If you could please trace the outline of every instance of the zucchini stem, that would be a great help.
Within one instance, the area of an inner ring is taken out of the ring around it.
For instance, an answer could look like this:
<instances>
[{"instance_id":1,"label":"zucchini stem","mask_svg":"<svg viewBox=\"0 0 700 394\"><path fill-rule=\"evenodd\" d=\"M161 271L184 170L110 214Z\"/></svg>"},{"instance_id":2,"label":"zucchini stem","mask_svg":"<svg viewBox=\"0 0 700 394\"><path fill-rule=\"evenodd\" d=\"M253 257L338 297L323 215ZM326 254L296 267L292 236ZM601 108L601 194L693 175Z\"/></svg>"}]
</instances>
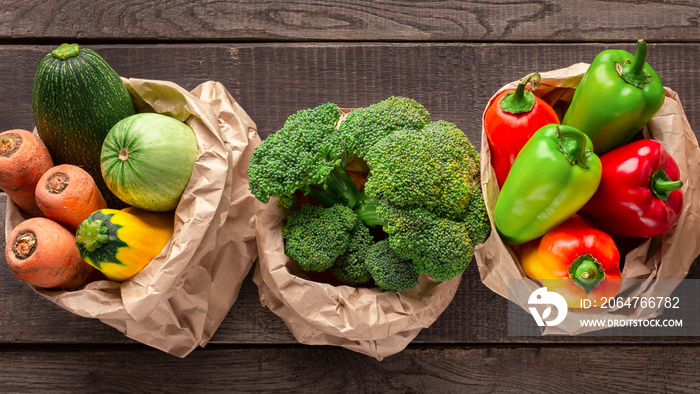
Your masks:
<instances>
[{"instance_id":1,"label":"zucchini stem","mask_svg":"<svg viewBox=\"0 0 700 394\"><path fill-rule=\"evenodd\" d=\"M87 219L81 223L76 233L76 242L84 247L88 252L93 252L109 241L108 228L102 220L91 220Z\"/></svg>"}]
</instances>

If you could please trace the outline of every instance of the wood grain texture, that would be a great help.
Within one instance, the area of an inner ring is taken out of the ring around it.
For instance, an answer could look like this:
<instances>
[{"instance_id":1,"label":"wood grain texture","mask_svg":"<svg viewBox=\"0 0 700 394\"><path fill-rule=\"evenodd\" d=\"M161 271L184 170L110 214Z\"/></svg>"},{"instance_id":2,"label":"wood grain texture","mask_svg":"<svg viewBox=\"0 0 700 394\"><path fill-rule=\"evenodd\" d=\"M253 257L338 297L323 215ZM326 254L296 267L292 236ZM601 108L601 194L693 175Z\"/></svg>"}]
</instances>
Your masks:
<instances>
[{"instance_id":1,"label":"wood grain texture","mask_svg":"<svg viewBox=\"0 0 700 394\"><path fill-rule=\"evenodd\" d=\"M367 105L393 95L407 95L424 104L436 119L446 119L458 125L478 147L481 115L488 100L499 87L534 70L541 71L564 67L580 61L590 61L602 48L617 47L633 50L633 45L567 44L546 45L520 44L249 44L103 45L93 47L124 77L168 79L190 90L208 79L223 82L257 124L260 134L266 136L277 130L291 113L329 101L348 107ZM45 300L11 275L4 262L0 262L0 343L132 343L119 332L97 321L78 317ZM515 342L594 343L600 339L577 337L518 338L507 336L506 321L507 302L481 284L476 266L472 264L467 270L454 301L437 322L418 336L414 343L508 343ZM0 92L0 130L15 128L33 129L30 98L34 71L43 55L54 47L18 45L0 48L14 62L0 62L0 79L13 82ZM213 339L213 343L296 343L281 320L260 305L255 286L248 278L237 302ZM657 44L650 47L650 60L666 85L676 90L684 103L700 103L700 75L694 63L700 44ZM686 104L685 111L697 136L700 129L700 107ZM658 343L697 343L698 338L655 338ZM643 338L613 338L609 343L643 343ZM700 279L700 269L696 263L690 275Z\"/></svg>"},{"instance_id":2,"label":"wood grain texture","mask_svg":"<svg viewBox=\"0 0 700 394\"><path fill-rule=\"evenodd\" d=\"M200 350L181 360L154 350L127 347L98 350L87 348L60 347L23 349L9 349L0 352L0 392L76 392L80 391L124 393L143 392L324 392L380 392L384 393L453 392L518 392L530 393L551 392L696 392L700 386L700 347L619 346L563 347L411 347L403 352L379 362L369 357L337 348L300 346L278 347L231 347L213 346L209 349Z\"/></svg>"},{"instance_id":3,"label":"wood grain texture","mask_svg":"<svg viewBox=\"0 0 700 394\"><path fill-rule=\"evenodd\" d=\"M133 0L127 1L105 0L59 0L48 2L37 0L14 1L4 0L0 2L0 40L17 40L44 42L48 40L118 41L131 40L168 41L378 41L634 41L641 37L654 41L675 41L698 40L697 31L700 19L700 4L692 0L651 1L569 0L396 1L314 1L260 0L228 1L206 0L194 2L186 0L157 1Z\"/></svg>"},{"instance_id":4,"label":"wood grain texture","mask_svg":"<svg viewBox=\"0 0 700 394\"><path fill-rule=\"evenodd\" d=\"M289 115L300 109L314 107L329 100L343 107L365 106L395 94L413 97L430 111L434 120L445 119L459 126L476 145L480 139L481 117L488 100L498 88L533 71L545 71L566 67L577 62L590 62L602 49L619 48L634 51L634 43L626 44L364 44L339 43L335 44L245 44L103 45L93 46L121 76L127 77L170 80L189 90L208 80L221 81L257 124L259 133L264 137L278 130ZM31 93L33 77L40 60L53 46L0 46L4 56L14 61L0 63L0 80L11 81L0 93L0 130L15 128L33 128ZM648 60L654 67L665 85L675 90L683 103L700 103L700 72L694 63L700 44L654 44L650 46ZM685 110L691 126L696 132L700 131L700 105L686 105Z\"/></svg>"}]
</instances>

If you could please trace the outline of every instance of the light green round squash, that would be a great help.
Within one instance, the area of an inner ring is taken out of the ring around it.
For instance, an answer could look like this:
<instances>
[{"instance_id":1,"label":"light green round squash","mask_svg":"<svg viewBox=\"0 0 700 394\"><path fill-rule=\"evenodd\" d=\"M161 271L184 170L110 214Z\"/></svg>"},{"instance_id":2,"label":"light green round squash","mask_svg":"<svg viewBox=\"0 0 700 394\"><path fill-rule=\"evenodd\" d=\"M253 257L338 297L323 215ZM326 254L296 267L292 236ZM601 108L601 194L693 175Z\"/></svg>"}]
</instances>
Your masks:
<instances>
[{"instance_id":1,"label":"light green round squash","mask_svg":"<svg viewBox=\"0 0 700 394\"><path fill-rule=\"evenodd\" d=\"M151 113L140 113L125 118L113 126L106 137L102 146L100 161L102 174L107 186L119 199L132 206L146 210L159 212L172 210L176 208L191 176L198 152L198 147L195 133L187 124L166 115Z\"/></svg>"}]
</instances>

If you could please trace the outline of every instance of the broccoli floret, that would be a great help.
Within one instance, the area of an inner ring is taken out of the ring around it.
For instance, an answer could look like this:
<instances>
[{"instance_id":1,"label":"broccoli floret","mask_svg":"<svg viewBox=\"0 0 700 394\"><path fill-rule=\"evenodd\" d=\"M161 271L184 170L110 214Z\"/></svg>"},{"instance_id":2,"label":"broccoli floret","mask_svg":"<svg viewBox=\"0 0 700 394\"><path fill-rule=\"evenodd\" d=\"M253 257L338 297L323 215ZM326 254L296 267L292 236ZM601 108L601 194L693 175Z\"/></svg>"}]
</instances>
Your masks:
<instances>
[{"instance_id":1,"label":"broccoli floret","mask_svg":"<svg viewBox=\"0 0 700 394\"><path fill-rule=\"evenodd\" d=\"M438 281L449 280L463 272L470 263L474 252L474 245L468 233L467 224L440 217L423 208L401 208L388 203L384 202L377 204L377 215L384 223L383 229L389 236L389 244L402 258L412 260L414 269L419 273L428 275Z\"/></svg>"},{"instance_id":2,"label":"broccoli floret","mask_svg":"<svg viewBox=\"0 0 700 394\"><path fill-rule=\"evenodd\" d=\"M366 198L360 210L360 217L382 223L383 229L389 236L389 244L402 258L412 260L414 269L419 273L427 274L437 281L448 280L462 273L472 260L475 245L485 239L490 229L480 185L479 158L475 148L455 125L444 121L437 121L429 124L419 132L399 130L378 141L369 151L365 158L371 171L370 176L365 184Z\"/></svg>"},{"instance_id":3,"label":"broccoli floret","mask_svg":"<svg viewBox=\"0 0 700 394\"><path fill-rule=\"evenodd\" d=\"M351 239L350 231L354 228L358 219L351 209L342 205L336 205L329 208L325 208L312 205L306 205L300 210L290 213L282 230L282 235L285 240L285 252L291 258L297 261L302 268L307 271L323 271L331 267L338 258L347 252Z\"/></svg>"},{"instance_id":4,"label":"broccoli floret","mask_svg":"<svg viewBox=\"0 0 700 394\"><path fill-rule=\"evenodd\" d=\"M358 217L354 226L350 233L350 240L348 248L346 252L336 260L330 269L333 275L339 280L349 285L354 285L369 282L372 278L364 265L365 257L369 249L373 245L374 240L368 229Z\"/></svg>"},{"instance_id":5,"label":"broccoli floret","mask_svg":"<svg viewBox=\"0 0 700 394\"><path fill-rule=\"evenodd\" d=\"M253 153L248 171L250 179L249 188L256 198L263 202L268 202L270 197L275 196L282 207L290 208L295 201L294 195L297 190L307 194L311 194L324 205L331 206L338 202L343 202L344 193L360 195L357 190L345 190L351 186L348 177L337 171L337 166L342 163L344 149L335 128L340 117L340 112L336 104L328 103L312 109L302 110L289 117L282 129L267 138Z\"/></svg>"},{"instance_id":6,"label":"broccoli floret","mask_svg":"<svg viewBox=\"0 0 700 394\"><path fill-rule=\"evenodd\" d=\"M472 241L475 245L485 241L491 233L491 226L482 193L477 193L470 203L464 222L466 224L468 233Z\"/></svg>"},{"instance_id":7,"label":"broccoli floret","mask_svg":"<svg viewBox=\"0 0 700 394\"><path fill-rule=\"evenodd\" d=\"M467 213L474 196L481 194L479 179L479 157L475 149L464 134L453 124L443 121L430 123L418 133L411 130L400 130L382 139L370 149L365 159L372 172L365 185L365 194L370 197L377 196L401 207L423 207L440 216L457 220Z\"/></svg>"},{"instance_id":8,"label":"broccoli floret","mask_svg":"<svg viewBox=\"0 0 700 394\"><path fill-rule=\"evenodd\" d=\"M410 260L406 260L400 257L391 247L388 240L385 239L374 244L369 250L365 259L365 265L378 287L383 290L390 291L398 291L409 290L417 285L419 275L414 269Z\"/></svg>"},{"instance_id":9,"label":"broccoli floret","mask_svg":"<svg viewBox=\"0 0 700 394\"><path fill-rule=\"evenodd\" d=\"M361 157L365 157L368 149L381 139L399 129L407 129L418 130L430 121L430 114L423 106L410 98L400 97L391 97L378 103L351 111L341 124L339 130L346 145L347 154L356 154Z\"/></svg>"}]
</instances>

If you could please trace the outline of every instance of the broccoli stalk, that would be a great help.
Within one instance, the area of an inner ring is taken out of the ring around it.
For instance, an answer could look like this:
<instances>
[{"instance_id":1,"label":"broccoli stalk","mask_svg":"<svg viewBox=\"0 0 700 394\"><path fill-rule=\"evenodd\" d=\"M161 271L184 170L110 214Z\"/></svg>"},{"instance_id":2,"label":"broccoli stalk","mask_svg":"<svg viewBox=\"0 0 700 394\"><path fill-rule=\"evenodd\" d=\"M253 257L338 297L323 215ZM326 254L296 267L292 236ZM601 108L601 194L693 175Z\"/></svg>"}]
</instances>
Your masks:
<instances>
[{"instance_id":1,"label":"broccoli stalk","mask_svg":"<svg viewBox=\"0 0 700 394\"><path fill-rule=\"evenodd\" d=\"M363 193L363 198L362 198L358 207L354 211L358 217L366 226L374 228L375 227L384 225L384 222L378 217L377 212L377 207L375 203L369 201Z\"/></svg>"},{"instance_id":2,"label":"broccoli stalk","mask_svg":"<svg viewBox=\"0 0 700 394\"><path fill-rule=\"evenodd\" d=\"M345 166L346 161L344 158L340 164L336 166L331 170L323 184L317 185L310 185L309 191L308 195L323 205L328 208L338 204L347 205L350 209L355 208L363 197L357 186L348 175Z\"/></svg>"}]
</instances>

